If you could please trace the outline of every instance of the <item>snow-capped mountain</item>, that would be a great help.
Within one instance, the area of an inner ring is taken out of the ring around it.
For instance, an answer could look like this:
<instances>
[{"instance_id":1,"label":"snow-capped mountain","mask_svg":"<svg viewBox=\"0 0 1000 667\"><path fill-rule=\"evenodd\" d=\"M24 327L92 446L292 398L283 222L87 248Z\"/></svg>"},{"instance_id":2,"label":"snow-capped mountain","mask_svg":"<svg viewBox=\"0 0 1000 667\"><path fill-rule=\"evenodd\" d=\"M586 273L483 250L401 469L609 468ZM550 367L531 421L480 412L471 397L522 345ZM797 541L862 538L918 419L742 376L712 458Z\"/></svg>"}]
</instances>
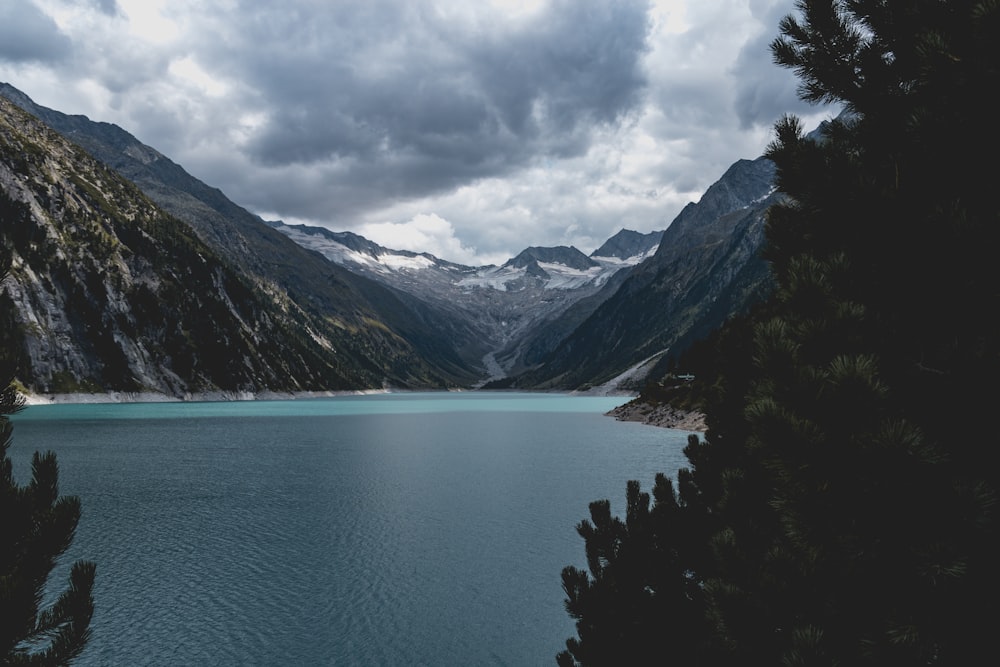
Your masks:
<instances>
[{"instance_id":1,"label":"snow-capped mountain","mask_svg":"<svg viewBox=\"0 0 1000 667\"><path fill-rule=\"evenodd\" d=\"M337 232L318 227L270 222L270 225L301 245L346 268L384 283L448 313L466 328L469 342L465 347L469 354L479 355L493 379L525 366L519 354L519 342L545 323L557 319L570 307L582 299L596 295L613 276L636 265L656 253L662 232L643 234L623 229L589 256L574 247L529 247L500 266L492 265L472 267L446 261L429 254L386 248L352 232Z\"/></svg>"},{"instance_id":2,"label":"snow-capped mountain","mask_svg":"<svg viewBox=\"0 0 1000 667\"><path fill-rule=\"evenodd\" d=\"M643 242L632 254L619 256L594 254L587 256L574 247L529 247L500 267L482 267L476 270L475 275L462 280L459 285L475 287L485 286L504 291L516 291L524 288L527 284L548 289L563 289L570 290L603 285L613 275L622 269L634 266L656 252L662 231L643 235L623 229L619 234L640 236ZM607 253L608 241L602 247Z\"/></svg>"},{"instance_id":3,"label":"snow-capped mountain","mask_svg":"<svg viewBox=\"0 0 1000 667\"><path fill-rule=\"evenodd\" d=\"M622 230L589 257L574 247L529 247L499 267L494 265L474 267L452 263L429 254L386 248L352 232L336 232L320 227L269 222L270 225L301 245L320 253L333 262L387 282L399 282L403 285L411 284L415 276L428 280L442 279L462 288L486 287L503 292L512 292L531 287L550 289L573 289L604 284L610 276L622 269L633 266L655 253L662 231L643 234L629 230ZM632 249L627 255L625 248Z\"/></svg>"}]
</instances>

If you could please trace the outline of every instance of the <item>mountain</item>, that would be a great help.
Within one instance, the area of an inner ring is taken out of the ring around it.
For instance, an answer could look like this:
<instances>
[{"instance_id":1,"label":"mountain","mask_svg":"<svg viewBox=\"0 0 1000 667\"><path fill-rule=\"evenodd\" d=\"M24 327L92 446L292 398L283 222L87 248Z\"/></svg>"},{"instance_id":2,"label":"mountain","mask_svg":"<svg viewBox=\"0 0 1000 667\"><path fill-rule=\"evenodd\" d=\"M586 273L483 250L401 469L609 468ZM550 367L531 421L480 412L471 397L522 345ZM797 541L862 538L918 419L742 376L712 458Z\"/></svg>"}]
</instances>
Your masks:
<instances>
[{"instance_id":1,"label":"mountain","mask_svg":"<svg viewBox=\"0 0 1000 667\"><path fill-rule=\"evenodd\" d=\"M609 239L591 254L591 257L608 260L615 259L628 260L632 258L645 258L653 254L658 247L663 235L662 231L644 234L626 229L622 229Z\"/></svg>"},{"instance_id":2,"label":"mountain","mask_svg":"<svg viewBox=\"0 0 1000 667\"><path fill-rule=\"evenodd\" d=\"M412 308L388 288L344 270L294 244L117 127L50 112L42 114L119 165L196 225L190 225L166 211L129 181L4 98L11 90L4 86L0 100L0 215L5 246L13 255L13 268L4 286L18 307L27 366L20 380L38 392L93 390L154 391L176 396L195 391L278 391L374 388L383 386L442 387L469 383L476 375L435 332L431 314Z\"/></svg>"},{"instance_id":3,"label":"mountain","mask_svg":"<svg viewBox=\"0 0 1000 667\"><path fill-rule=\"evenodd\" d=\"M584 273L601 266L598 262L592 260L574 247L560 246L556 247L529 247L503 265L506 267L526 269L526 274L549 280L552 276L543 269L540 264L563 267Z\"/></svg>"},{"instance_id":4,"label":"mountain","mask_svg":"<svg viewBox=\"0 0 1000 667\"><path fill-rule=\"evenodd\" d=\"M452 314L452 322L464 322L462 351L485 355L482 364L492 370L490 387L516 387L530 389L580 389L599 386L632 391L691 344L765 296L771 287L768 265L758 256L764 240L765 211L782 196L774 189L774 166L768 159L760 158L735 162L698 202L687 205L665 231L645 235L629 230L620 231L589 256L572 247L528 248L501 266L469 267L443 262L429 254L389 250L351 233L271 223L291 238L342 265L393 286Z\"/></svg>"},{"instance_id":5,"label":"mountain","mask_svg":"<svg viewBox=\"0 0 1000 667\"><path fill-rule=\"evenodd\" d=\"M705 336L734 314L742 312L770 290L769 270L758 254L764 241L765 212L781 195L773 189L774 166L767 158L737 161L697 202L687 205L664 232L656 253L616 283L610 283L594 308L576 321L571 331L548 353L540 356L535 367L506 382L506 386L530 388L581 388L608 384L646 362L672 358L694 340ZM640 377L650 372L647 365ZM572 317L572 309L563 317Z\"/></svg>"},{"instance_id":6,"label":"mountain","mask_svg":"<svg viewBox=\"0 0 1000 667\"><path fill-rule=\"evenodd\" d=\"M762 297L770 287L767 267L759 257L766 209L780 196L773 191L773 165L765 159L737 161L696 203L689 204L664 231L645 234L623 229L588 256L573 247L528 247L500 266L464 266L424 253L389 249L351 232L260 220L119 127L39 107L17 90L0 83L0 96L8 97L139 187L150 200L181 222L262 305L288 314L283 324L333 348L339 356L335 386L369 387L384 384L411 387L480 386L512 386L537 389L565 389L616 385L634 389L639 378ZM283 379L240 378L246 386L299 386L292 372ZM184 378L180 385L217 384L215 380ZM115 340L123 339L124 330L109 330ZM10 200L28 201L22 192Z\"/></svg>"},{"instance_id":7,"label":"mountain","mask_svg":"<svg viewBox=\"0 0 1000 667\"><path fill-rule=\"evenodd\" d=\"M489 386L535 389L575 389L604 386L633 390L650 374L686 348L762 298L770 288L769 269L758 255L764 241L765 211L782 196L773 189L774 166L768 159L737 160L700 200L685 207L664 232L645 234L623 229L588 256L573 247L528 248L500 266L471 267L445 262L425 253L390 250L352 233L277 222L269 223L304 246L317 250L330 260L381 281L452 314L452 322L463 322L460 349L473 356L483 354L483 365L492 370Z\"/></svg>"},{"instance_id":8,"label":"mountain","mask_svg":"<svg viewBox=\"0 0 1000 667\"><path fill-rule=\"evenodd\" d=\"M589 257L574 247L529 247L502 265L472 267L445 261L428 254L388 249L351 232L338 232L319 227L272 222L268 223L304 247L317 251L334 263L381 282L433 308L447 324L445 331L468 364L482 363L494 380L524 369L534 357L548 351L567 333L565 313L582 303L591 303L606 284L655 253L663 232L640 233L622 230Z\"/></svg>"}]
</instances>

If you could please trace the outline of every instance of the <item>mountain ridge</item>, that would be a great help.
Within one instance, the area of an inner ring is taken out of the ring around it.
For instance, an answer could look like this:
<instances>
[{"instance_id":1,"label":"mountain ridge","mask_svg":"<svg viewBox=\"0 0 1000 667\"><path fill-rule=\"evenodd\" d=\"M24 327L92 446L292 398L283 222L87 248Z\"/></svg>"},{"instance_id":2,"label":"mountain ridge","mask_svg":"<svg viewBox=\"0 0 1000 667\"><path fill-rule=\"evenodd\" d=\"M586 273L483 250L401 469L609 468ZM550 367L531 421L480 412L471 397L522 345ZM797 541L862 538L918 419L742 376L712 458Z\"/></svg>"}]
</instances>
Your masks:
<instances>
[{"instance_id":1,"label":"mountain ridge","mask_svg":"<svg viewBox=\"0 0 1000 667\"><path fill-rule=\"evenodd\" d=\"M562 313L579 301L593 297L612 276L631 268L655 251L663 232L633 233L620 237L630 241L630 246L611 241L604 243L611 255L594 259L572 247L529 247L502 265L467 266L440 259L430 254L389 249L351 232L337 232L321 227L287 224L271 220L270 225L301 244L322 254L331 261L378 280L452 315L448 321L455 323L451 332L469 363L481 363L493 380L525 365L520 355L523 342L533 330L559 319Z\"/></svg>"}]
</instances>

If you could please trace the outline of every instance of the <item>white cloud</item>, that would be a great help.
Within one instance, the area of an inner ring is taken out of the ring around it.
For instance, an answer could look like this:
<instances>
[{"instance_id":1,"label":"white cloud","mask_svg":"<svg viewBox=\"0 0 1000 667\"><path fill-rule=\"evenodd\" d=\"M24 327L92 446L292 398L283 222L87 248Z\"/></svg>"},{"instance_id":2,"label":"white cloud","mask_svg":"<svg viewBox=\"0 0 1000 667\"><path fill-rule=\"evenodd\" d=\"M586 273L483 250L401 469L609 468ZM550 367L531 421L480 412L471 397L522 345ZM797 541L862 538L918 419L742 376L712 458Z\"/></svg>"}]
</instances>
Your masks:
<instances>
[{"instance_id":1,"label":"white cloud","mask_svg":"<svg viewBox=\"0 0 1000 667\"><path fill-rule=\"evenodd\" d=\"M624 226L642 232L664 228L687 202L694 200L737 159L757 157L765 148L773 121L786 111L806 112L809 124L823 116L795 100L795 78L771 63L767 47L781 15L792 10L793 0L656 0L494 0L490 2L374 0L321 3L310 0L229 0L211 3L182 0L38 0L0 7L0 24L29 28L34 41L0 44L0 76L46 106L121 125L236 201L266 217L354 231L390 247L430 252L445 259L470 264L502 261L529 245L575 245L587 253Z\"/></svg>"},{"instance_id":2,"label":"white cloud","mask_svg":"<svg viewBox=\"0 0 1000 667\"><path fill-rule=\"evenodd\" d=\"M177 3L160 0L118 0L118 4L125 14L128 24L128 32L138 38L150 44L159 45L170 43L178 39L181 35L181 26L169 17L171 8L176 7Z\"/></svg>"},{"instance_id":3,"label":"white cloud","mask_svg":"<svg viewBox=\"0 0 1000 667\"><path fill-rule=\"evenodd\" d=\"M475 248L465 246L457 236L454 226L448 221L436 214L419 213L408 221L399 223L390 222L366 223L358 228L357 233L387 248L417 252L427 252L437 257L464 264L477 265L482 261Z\"/></svg>"}]
</instances>

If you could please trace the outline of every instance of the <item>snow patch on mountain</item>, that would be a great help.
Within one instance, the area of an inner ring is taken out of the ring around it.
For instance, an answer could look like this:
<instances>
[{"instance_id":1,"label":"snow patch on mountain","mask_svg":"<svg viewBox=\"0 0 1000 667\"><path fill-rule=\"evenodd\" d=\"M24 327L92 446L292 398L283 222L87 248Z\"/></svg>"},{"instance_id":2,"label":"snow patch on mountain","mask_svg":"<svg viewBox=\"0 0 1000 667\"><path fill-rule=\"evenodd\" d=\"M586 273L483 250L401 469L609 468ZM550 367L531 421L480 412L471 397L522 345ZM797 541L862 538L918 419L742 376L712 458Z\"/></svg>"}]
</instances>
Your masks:
<instances>
[{"instance_id":1,"label":"snow patch on mountain","mask_svg":"<svg viewBox=\"0 0 1000 667\"><path fill-rule=\"evenodd\" d=\"M659 243L645 251L623 258L615 256L606 256L594 254L590 258L603 264L625 266L632 266L642 262L648 258L653 256L659 248Z\"/></svg>"},{"instance_id":2,"label":"snow patch on mountain","mask_svg":"<svg viewBox=\"0 0 1000 667\"><path fill-rule=\"evenodd\" d=\"M387 269L396 270L408 270L415 271L434 268L436 264L433 259L423 255L409 256L399 254L385 253L377 257L376 261Z\"/></svg>"},{"instance_id":3,"label":"snow patch on mountain","mask_svg":"<svg viewBox=\"0 0 1000 667\"><path fill-rule=\"evenodd\" d=\"M558 261L540 261L529 256L526 261L518 261L521 255L501 266L468 267L445 262L425 253L420 254L384 248L354 235L350 237L361 249L350 247L338 239L344 234L321 229L270 223L300 245L321 253L328 259L343 266L385 278L397 273L410 273L424 271L443 272L441 277L453 282L454 286L464 290L487 288L501 292L517 292L530 287L540 287L546 289L574 290L587 286L599 287L619 270L636 265L655 253L658 244L630 257L606 256L593 256L586 260L591 265L584 269L578 260L573 267ZM546 256L557 256L558 252L547 252ZM550 251L558 249L531 249Z\"/></svg>"}]
</instances>

